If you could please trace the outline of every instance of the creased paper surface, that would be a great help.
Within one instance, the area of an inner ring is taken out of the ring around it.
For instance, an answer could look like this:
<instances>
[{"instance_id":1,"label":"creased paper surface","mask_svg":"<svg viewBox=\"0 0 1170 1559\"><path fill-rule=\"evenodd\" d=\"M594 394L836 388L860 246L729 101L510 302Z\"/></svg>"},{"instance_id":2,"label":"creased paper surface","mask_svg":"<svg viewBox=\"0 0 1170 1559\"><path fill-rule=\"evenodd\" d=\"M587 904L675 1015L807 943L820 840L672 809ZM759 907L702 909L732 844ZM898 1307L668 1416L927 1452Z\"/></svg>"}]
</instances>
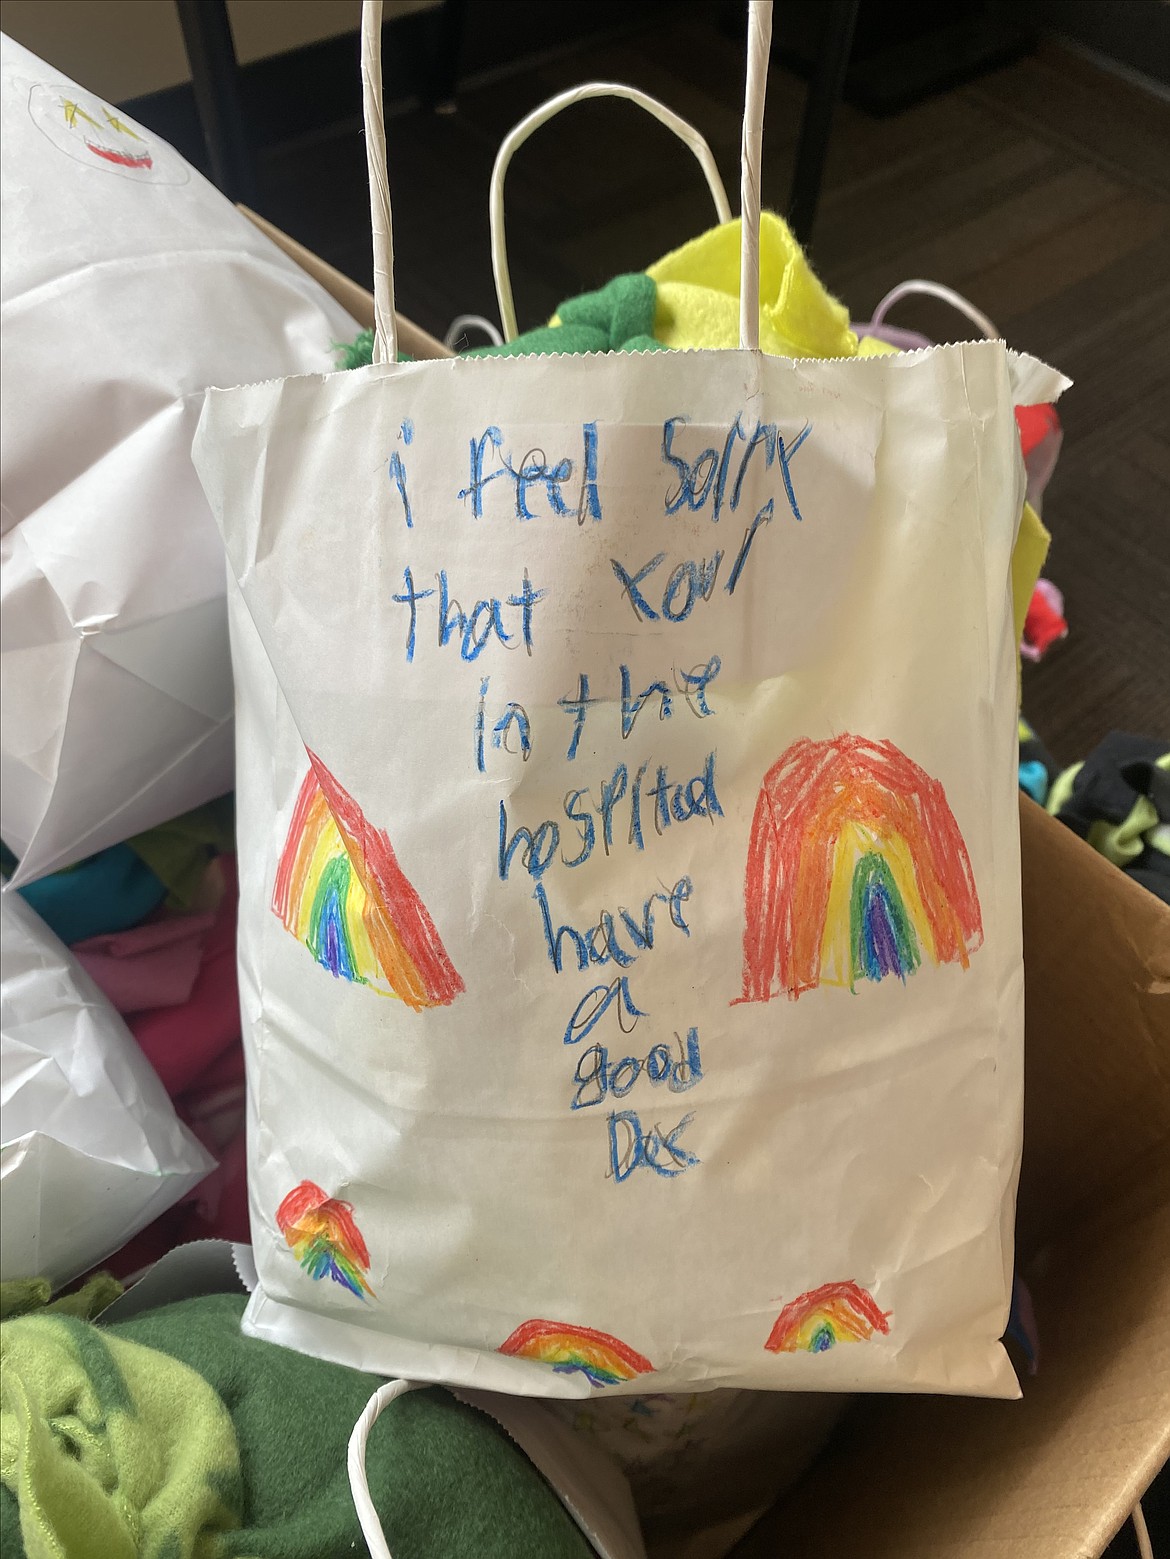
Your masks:
<instances>
[{"instance_id":1,"label":"creased paper surface","mask_svg":"<svg viewBox=\"0 0 1170 1559\"><path fill-rule=\"evenodd\" d=\"M215 1165L178 1117L159 1079L117 1012L65 947L16 892L0 893L3 975L0 990L0 1272L5 1280L44 1275L57 1287L95 1265L177 1201Z\"/></svg>"},{"instance_id":2,"label":"creased paper surface","mask_svg":"<svg viewBox=\"0 0 1170 1559\"><path fill-rule=\"evenodd\" d=\"M227 644L222 551L188 456L204 389L332 366L332 346L357 334L351 318L166 144L5 37L0 43L0 153L5 239L0 267L4 368L2 387L3 500L0 791L0 833L21 860L15 882L29 881L172 817L232 787L232 686Z\"/></svg>"}]
</instances>

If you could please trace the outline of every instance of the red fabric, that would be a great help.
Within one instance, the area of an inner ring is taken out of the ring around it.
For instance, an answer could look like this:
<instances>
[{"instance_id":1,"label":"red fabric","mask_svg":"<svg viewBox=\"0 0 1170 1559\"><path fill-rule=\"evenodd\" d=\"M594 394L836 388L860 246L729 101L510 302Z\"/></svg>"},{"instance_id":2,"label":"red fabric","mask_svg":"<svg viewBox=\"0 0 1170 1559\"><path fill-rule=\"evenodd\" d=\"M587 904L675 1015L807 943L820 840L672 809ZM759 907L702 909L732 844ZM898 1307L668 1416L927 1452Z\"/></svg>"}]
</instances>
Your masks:
<instances>
[{"instance_id":1,"label":"red fabric","mask_svg":"<svg viewBox=\"0 0 1170 1559\"><path fill-rule=\"evenodd\" d=\"M1047 404L1014 407L1023 453L1025 458L1050 435L1061 431L1061 424L1055 406Z\"/></svg>"},{"instance_id":2,"label":"red fabric","mask_svg":"<svg viewBox=\"0 0 1170 1559\"><path fill-rule=\"evenodd\" d=\"M1051 645L1068 635L1068 625L1063 613L1063 599L1059 591L1047 581L1042 579L1037 583L1026 615L1021 652L1030 660L1039 660Z\"/></svg>"}]
</instances>

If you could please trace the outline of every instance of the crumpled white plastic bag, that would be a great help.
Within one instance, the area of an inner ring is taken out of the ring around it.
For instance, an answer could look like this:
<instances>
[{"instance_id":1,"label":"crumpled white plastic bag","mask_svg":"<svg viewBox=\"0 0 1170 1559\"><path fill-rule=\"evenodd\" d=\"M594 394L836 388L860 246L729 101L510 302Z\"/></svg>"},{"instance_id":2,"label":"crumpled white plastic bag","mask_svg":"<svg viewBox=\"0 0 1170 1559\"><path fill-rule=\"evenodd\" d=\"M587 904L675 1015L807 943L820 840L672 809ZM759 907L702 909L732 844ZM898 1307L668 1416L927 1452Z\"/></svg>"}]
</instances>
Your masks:
<instances>
[{"instance_id":1,"label":"crumpled white plastic bag","mask_svg":"<svg viewBox=\"0 0 1170 1559\"><path fill-rule=\"evenodd\" d=\"M189 457L204 389L334 368L333 344L354 338L359 328L349 315L166 144L11 41L0 40L0 189L5 217L0 296L3 340L0 696L2 705L0 834L21 860L13 882L30 881L187 810L233 787L232 685L227 635L222 548Z\"/></svg>"},{"instance_id":2,"label":"crumpled white plastic bag","mask_svg":"<svg viewBox=\"0 0 1170 1559\"><path fill-rule=\"evenodd\" d=\"M17 893L0 894L0 1136L0 1280L43 1275L58 1287L102 1260L179 1199L214 1167L214 1161L179 1120L164 1087L117 1012L72 955Z\"/></svg>"}]
</instances>

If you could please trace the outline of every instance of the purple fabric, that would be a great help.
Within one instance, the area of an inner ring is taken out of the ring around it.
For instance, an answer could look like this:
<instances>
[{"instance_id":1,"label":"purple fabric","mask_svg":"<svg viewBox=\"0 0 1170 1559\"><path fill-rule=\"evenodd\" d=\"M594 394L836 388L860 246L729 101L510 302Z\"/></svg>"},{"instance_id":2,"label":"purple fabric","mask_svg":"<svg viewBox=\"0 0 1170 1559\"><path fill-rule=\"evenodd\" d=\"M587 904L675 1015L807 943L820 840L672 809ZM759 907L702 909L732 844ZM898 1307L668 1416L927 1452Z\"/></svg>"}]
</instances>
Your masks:
<instances>
[{"instance_id":1,"label":"purple fabric","mask_svg":"<svg viewBox=\"0 0 1170 1559\"><path fill-rule=\"evenodd\" d=\"M917 350L929 347L934 344L930 339L916 332L884 324L862 323L853 322L851 327L859 338L869 337L877 339L903 350Z\"/></svg>"}]
</instances>

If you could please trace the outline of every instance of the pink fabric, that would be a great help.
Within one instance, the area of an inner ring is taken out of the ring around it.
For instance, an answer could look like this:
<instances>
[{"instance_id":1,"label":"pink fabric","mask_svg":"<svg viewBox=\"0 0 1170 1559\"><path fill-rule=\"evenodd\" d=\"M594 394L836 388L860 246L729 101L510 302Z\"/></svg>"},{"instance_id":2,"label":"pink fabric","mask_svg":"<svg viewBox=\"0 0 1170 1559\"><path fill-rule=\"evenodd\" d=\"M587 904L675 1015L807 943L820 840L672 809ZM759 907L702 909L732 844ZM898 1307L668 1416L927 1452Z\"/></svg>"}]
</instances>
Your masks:
<instances>
[{"instance_id":1,"label":"pink fabric","mask_svg":"<svg viewBox=\"0 0 1170 1559\"><path fill-rule=\"evenodd\" d=\"M222 856L209 869L221 879L208 884L204 902L219 902L215 913L181 918L202 924L202 958L184 1001L140 1011L130 1021L130 1026L175 1103L179 1116L219 1160L218 1168L205 1178L186 1200L167 1211L104 1265L120 1277L133 1275L177 1245L201 1238L249 1239L245 1136L245 1075L236 973L236 929L238 892L234 856ZM171 921L140 930L156 930L182 921Z\"/></svg>"},{"instance_id":2,"label":"pink fabric","mask_svg":"<svg viewBox=\"0 0 1170 1559\"><path fill-rule=\"evenodd\" d=\"M212 914L195 914L155 920L124 931L92 937L74 945L72 950L87 972L120 1013L129 1016L151 1008L174 1007L187 1001L191 996L202 963L206 938L216 920Z\"/></svg>"},{"instance_id":3,"label":"pink fabric","mask_svg":"<svg viewBox=\"0 0 1170 1559\"><path fill-rule=\"evenodd\" d=\"M241 1036L235 950L238 893L234 857L224 855L217 863L225 878L225 892L203 946L203 959L188 999L181 1006L159 1006L138 1013L130 1020L130 1028L173 1099L177 1099L231 1047L239 1047Z\"/></svg>"}]
</instances>

